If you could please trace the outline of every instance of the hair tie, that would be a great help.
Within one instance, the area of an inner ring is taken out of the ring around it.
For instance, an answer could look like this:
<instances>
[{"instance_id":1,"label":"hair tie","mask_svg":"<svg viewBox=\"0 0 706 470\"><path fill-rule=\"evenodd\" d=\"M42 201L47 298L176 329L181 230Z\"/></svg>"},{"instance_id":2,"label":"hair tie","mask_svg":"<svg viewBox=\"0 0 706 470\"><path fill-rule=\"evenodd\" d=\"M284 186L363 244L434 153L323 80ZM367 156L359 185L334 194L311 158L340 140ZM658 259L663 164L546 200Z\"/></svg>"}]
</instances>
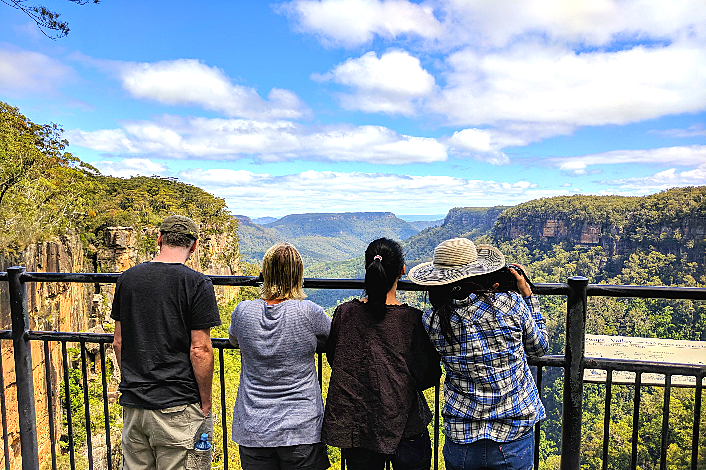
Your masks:
<instances>
[{"instance_id":1,"label":"hair tie","mask_svg":"<svg viewBox=\"0 0 706 470\"><path fill-rule=\"evenodd\" d=\"M381 255L375 255L373 259L374 260L380 260L382 263L383 259Z\"/></svg>"}]
</instances>

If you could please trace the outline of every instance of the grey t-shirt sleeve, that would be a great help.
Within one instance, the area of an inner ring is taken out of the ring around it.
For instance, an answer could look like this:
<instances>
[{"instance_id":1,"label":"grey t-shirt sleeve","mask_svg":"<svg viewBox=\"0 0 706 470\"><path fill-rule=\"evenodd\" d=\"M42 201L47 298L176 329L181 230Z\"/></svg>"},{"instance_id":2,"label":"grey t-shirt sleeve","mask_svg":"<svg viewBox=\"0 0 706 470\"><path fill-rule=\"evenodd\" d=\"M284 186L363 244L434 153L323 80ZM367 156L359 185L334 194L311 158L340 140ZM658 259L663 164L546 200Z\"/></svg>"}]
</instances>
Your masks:
<instances>
[{"instance_id":1,"label":"grey t-shirt sleeve","mask_svg":"<svg viewBox=\"0 0 706 470\"><path fill-rule=\"evenodd\" d=\"M236 334L237 334L237 322L240 308L243 303L241 302L236 305L231 315L231 320L230 325L228 329L229 341L234 347L239 348L239 345Z\"/></svg>"},{"instance_id":2,"label":"grey t-shirt sleeve","mask_svg":"<svg viewBox=\"0 0 706 470\"><path fill-rule=\"evenodd\" d=\"M317 339L319 347L323 347L325 345L329 335L331 327L331 318L327 315L322 307L312 302L307 301L309 313L309 317L313 331Z\"/></svg>"}]
</instances>

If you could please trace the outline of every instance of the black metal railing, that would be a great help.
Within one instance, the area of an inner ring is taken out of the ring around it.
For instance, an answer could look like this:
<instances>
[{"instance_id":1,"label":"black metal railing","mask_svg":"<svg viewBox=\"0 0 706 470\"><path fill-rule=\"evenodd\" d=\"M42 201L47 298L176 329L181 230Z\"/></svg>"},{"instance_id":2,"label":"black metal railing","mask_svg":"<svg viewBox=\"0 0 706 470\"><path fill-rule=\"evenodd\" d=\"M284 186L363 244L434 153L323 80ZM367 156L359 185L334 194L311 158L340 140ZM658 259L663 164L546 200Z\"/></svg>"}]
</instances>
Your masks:
<instances>
[{"instance_id":1,"label":"black metal railing","mask_svg":"<svg viewBox=\"0 0 706 470\"><path fill-rule=\"evenodd\" d=\"M613 371L635 372L632 441L630 469L636 469L642 373L657 373L665 375L663 412L660 453L660 469L666 469L671 381L673 375L690 376L696 378L690 469L697 470L703 379L706 375L706 366L595 358L585 357L585 334L587 298L593 296L706 300L706 288L589 285L586 278L572 277L564 284L536 284L535 294L567 296L565 355L529 358L530 365L536 368L535 378L541 395L543 391L543 376L546 368L562 368L564 375L561 438L561 469L578 469L580 465L582 428L584 369L602 369L607 372L602 456L603 468L607 468ZM106 431L107 469L112 470L108 389L106 375L106 343L112 343L112 334L42 331L30 331L27 305L26 282L116 283L119 274L69 273L27 273L23 267L14 267L0 274L0 280L8 283L13 330L0 330L0 340L13 340L22 468L39 470L38 444L31 349L31 341L42 341L46 382L47 408L52 470L57 469L57 451L56 447L57 423L52 396L63 394L70 469L76 468L72 409L70 391L68 344L78 344L80 349L81 375L89 470L93 470L90 402L89 397L87 344L99 344L97 358L101 368L101 395L103 407L103 425ZM228 429L225 396L224 351L233 348L226 339L214 338L212 342L218 356L220 383L220 424L222 432L223 466L228 469ZM363 289L363 280L335 279L305 279L304 287L330 289ZM5 470L10 470L7 416L4 376L0 360L0 410L2 417ZM50 376L52 343L60 343L63 368L63 390L54 390ZM257 286L257 278L245 276L210 276L214 285ZM434 470L439 466L439 388L437 384L434 401ZM535 428L535 470L539 465L540 422ZM400 281L397 289L420 291L426 290L407 281ZM322 379L322 357L318 354L319 381Z\"/></svg>"}]
</instances>

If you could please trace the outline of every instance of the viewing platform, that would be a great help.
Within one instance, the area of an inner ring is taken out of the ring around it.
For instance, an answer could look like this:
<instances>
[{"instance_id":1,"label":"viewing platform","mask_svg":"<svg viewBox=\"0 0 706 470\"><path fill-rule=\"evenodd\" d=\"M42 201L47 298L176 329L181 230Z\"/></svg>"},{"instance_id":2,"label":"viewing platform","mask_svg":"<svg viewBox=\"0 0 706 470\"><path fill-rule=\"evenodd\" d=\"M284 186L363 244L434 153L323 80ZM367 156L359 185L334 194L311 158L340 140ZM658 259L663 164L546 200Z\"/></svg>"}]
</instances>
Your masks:
<instances>
[{"instance_id":1,"label":"viewing platform","mask_svg":"<svg viewBox=\"0 0 706 470\"><path fill-rule=\"evenodd\" d=\"M72 273L32 273L19 266L0 273L0 282L6 282L9 290L12 330L0 330L4 358L11 340L14 363L17 411L8 409L4 392L10 382L0 360L0 409L2 416L4 469L38 470L42 467L57 470L60 454L58 434L63 418L68 429L65 445L71 470L77 468L76 450L78 443L72 428L77 417L71 406L61 406L60 402L71 403L69 349L77 346L80 357L79 389L82 396L82 418L85 423L97 424L91 414L93 404L89 395L89 363L94 359L96 369L106 371L106 361L113 338L112 334L47 331L31 330L27 301L27 283L67 283L114 284L120 274ZM613 372L624 371L636 373L634 384L619 386L631 388L633 394L632 431L629 469L638 468L638 441L643 373L664 375L663 385L649 385L664 388L660 437L660 457L654 468L667 469L667 449L670 443L670 400L673 387L672 377L677 375L695 378L691 432L690 469L704 468L699 466L700 423L703 419L702 404L703 381L706 376L706 365L680 364L634 360L585 357L587 304L589 297L619 297L706 300L706 288L699 288L589 284L585 277L573 277L560 284L536 284L534 291L538 296L559 296L567 300L564 354L529 359L542 398L549 392L542 382L549 370L563 374L561 425L560 469L580 469L582 454L582 426L585 369L606 370L606 381L598 385L605 389L602 453L602 469L608 469L611 446L610 436ZM220 385L219 396L214 395L214 427L219 426L222 441L214 444L223 450L219 468L230 469L228 440L230 436L227 412L234 404L226 401L225 354L234 347L225 338L212 338L216 359L214 382ZM93 451L92 425L85 425L88 469L113 469L111 439L106 439L106 451L100 459ZM304 279L304 288L363 290L363 280L342 279ZM440 469L440 385L434 389L433 469ZM113 400L105 373L101 373L99 404L102 408L102 421L99 427L111 432L109 405ZM211 276L214 285L237 286L258 286L256 276ZM20 450L9 443L9 419L18 420ZM535 469L539 468L542 421L535 428ZM400 280L398 290L424 291L424 287ZM60 348L60 368L52 372L52 352ZM318 358L319 381L323 384L323 360L320 352ZM46 422L38 423L38 415L46 416ZM50 447L45 451L40 462L40 448ZM340 467L345 469L345 453ZM61 388L52 384L62 382ZM52 379L52 373L61 375Z\"/></svg>"}]
</instances>

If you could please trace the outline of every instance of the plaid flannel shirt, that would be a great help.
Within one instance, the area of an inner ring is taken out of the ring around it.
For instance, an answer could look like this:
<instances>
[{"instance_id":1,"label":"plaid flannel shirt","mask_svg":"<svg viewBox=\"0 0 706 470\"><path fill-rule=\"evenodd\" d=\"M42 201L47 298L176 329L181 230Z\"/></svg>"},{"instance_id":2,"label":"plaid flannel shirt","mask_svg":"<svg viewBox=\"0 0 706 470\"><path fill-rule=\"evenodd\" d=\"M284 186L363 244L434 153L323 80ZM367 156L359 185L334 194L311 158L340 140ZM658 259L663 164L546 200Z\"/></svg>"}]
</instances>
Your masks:
<instances>
[{"instance_id":1,"label":"plaid flannel shirt","mask_svg":"<svg viewBox=\"0 0 706 470\"><path fill-rule=\"evenodd\" d=\"M439 320L430 310L423 315L423 323L433 343L441 355L446 371L444 388L445 404L442 413L445 423L445 437L461 445L483 439L491 439L498 442L509 442L522 436L538 421L546 416L525 356L543 356L548 348L545 320L541 314L538 299L534 296L523 298L515 292L495 294L492 305L473 293L467 299L456 301L450 321L458 343L449 344L441 334Z\"/></svg>"}]
</instances>

